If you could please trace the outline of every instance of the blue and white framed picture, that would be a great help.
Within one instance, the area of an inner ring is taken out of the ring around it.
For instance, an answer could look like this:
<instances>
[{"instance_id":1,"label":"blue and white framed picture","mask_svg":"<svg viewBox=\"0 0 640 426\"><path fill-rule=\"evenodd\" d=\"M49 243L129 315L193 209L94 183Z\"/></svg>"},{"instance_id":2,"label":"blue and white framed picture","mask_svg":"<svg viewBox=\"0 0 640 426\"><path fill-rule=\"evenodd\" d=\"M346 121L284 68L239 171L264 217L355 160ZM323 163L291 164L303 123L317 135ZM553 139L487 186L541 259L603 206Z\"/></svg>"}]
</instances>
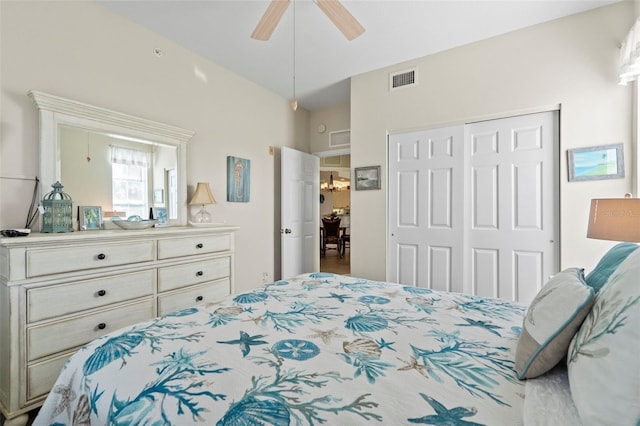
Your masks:
<instances>
[{"instance_id":1,"label":"blue and white framed picture","mask_svg":"<svg viewBox=\"0 0 640 426\"><path fill-rule=\"evenodd\" d=\"M167 213L167 209L164 207L153 207L152 209L153 213L153 217L157 220L156 227L165 227L170 225Z\"/></svg>"},{"instance_id":2,"label":"blue and white framed picture","mask_svg":"<svg viewBox=\"0 0 640 426\"><path fill-rule=\"evenodd\" d=\"M227 156L227 201L232 202L249 202L250 198L250 170L251 172L250 160L232 156Z\"/></svg>"},{"instance_id":3,"label":"blue and white framed picture","mask_svg":"<svg viewBox=\"0 0 640 426\"><path fill-rule=\"evenodd\" d=\"M572 149L568 149L569 176L569 181L575 181L595 180L624 178L624 167L623 144L612 144L584 148Z\"/></svg>"},{"instance_id":4,"label":"blue and white framed picture","mask_svg":"<svg viewBox=\"0 0 640 426\"><path fill-rule=\"evenodd\" d=\"M102 216L102 210L101 206L78 206L78 213L79 229L83 231L88 230L98 230L102 228L103 219Z\"/></svg>"}]
</instances>

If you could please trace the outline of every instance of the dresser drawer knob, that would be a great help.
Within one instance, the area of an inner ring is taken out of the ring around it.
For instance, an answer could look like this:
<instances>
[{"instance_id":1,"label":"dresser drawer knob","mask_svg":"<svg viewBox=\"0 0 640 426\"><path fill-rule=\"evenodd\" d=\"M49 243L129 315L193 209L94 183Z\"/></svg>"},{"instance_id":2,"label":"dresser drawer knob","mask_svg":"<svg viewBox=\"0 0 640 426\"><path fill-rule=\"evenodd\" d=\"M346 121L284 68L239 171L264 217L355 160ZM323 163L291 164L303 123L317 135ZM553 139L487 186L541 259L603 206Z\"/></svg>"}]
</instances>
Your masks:
<instances>
[{"instance_id":1,"label":"dresser drawer knob","mask_svg":"<svg viewBox=\"0 0 640 426\"><path fill-rule=\"evenodd\" d=\"M97 295L101 297L106 295L106 290L102 289L97 292Z\"/></svg>"},{"instance_id":2,"label":"dresser drawer knob","mask_svg":"<svg viewBox=\"0 0 640 426\"><path fill-rule=\"evenodd\" d=\"M107 256L103 253L101 253L97 255L97 259L102 260L104 260L106 257Z\"/></svg>"},{"instance_id":3,"label":"dresser drawer knob","mask_svg":"<svg viewBox=\"0 0 640 426\"><path fill-rule=\"evenodd\" d=\"M197 296L196 298L196 302L200 302L204 300L204 297L202 296Z\"/></svg>"},{"instance_id":4,"label":"dresser drawer knob","mask_svg":"<svg viewBox=\"0 0 640 426\"><path fill-rule=\"evenodd\" d=\"M97 326L98 329L100 330L104 330L106 327L106 323L99 323Z\"/></svg>"},{"instance_id":5,"label":"dresser drawer knob","mask_svg":"<svg viewBox=\"0 0 640 426\"><path fill-rule=\"evenodd\" d=\"M202 243L198 243L196 246L197 249L202 249L204 246L204 244Z\"/></svg>"},{"instance_id":6,"label":"dresser drawer knob","mask_svg":"<svg viewBox=\"0 0 640 426\"><path fill-rule=\"evenodd\" d=\"M204 275L203 271L197 271L196 274L196 276L200 277Z\"/></svg>"}]
</instances>

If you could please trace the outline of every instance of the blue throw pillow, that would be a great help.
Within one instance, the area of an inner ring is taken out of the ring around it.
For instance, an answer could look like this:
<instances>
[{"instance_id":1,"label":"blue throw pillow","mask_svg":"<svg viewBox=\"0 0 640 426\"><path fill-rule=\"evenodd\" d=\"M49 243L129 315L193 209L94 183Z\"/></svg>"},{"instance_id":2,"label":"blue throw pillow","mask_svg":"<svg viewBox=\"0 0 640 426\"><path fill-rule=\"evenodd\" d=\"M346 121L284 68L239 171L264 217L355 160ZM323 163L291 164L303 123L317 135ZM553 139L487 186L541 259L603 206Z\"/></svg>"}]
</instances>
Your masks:
<instances>
[{"instance_id":1,"label":"blue throw pillow","mask_svg":"<svg viewBox=\"0 0 640 426\"><path fill-rule=\"evenodd\" d=\"M640 250L636 250L621 263L598 294L594 305L571 342L567 355L568 376L572 398L583 425L640 425L640 366L638 362L638 350L640 346L640 258Z\"/></svg>"},{"instance_id":2,"label":"blue throw pillow","mask_svg":"<svg viewBox=\"0 0 640 426\"><path fill-rule=\"evenodd\" d=\"M619 264L623 261L634 251L640 246L634 243L623 242L616 245L609 250L600 260L594 269L586 276L585 280L588 285L598 292L607 281L612 273L616 270Z\"/></svg>"}]
</instances>

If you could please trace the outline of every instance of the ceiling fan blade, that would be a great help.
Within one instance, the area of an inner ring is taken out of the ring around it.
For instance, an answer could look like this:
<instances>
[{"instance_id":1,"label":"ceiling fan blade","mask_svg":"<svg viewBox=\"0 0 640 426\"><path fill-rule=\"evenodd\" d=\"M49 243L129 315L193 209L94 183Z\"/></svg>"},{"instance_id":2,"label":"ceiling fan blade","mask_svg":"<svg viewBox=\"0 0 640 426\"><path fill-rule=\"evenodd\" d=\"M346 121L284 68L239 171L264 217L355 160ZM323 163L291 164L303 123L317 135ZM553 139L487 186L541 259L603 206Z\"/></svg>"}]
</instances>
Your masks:
<instances>
[{"instance_id":1,"label":"ceiling fan blade","mask_svg":"<svg viewBox=\"0 0 640 426\"><path fill-rule=\"evenodd\" d=\"M251 38L264 41L268 40L275 29L281 18L289 5L289 0L272 0L264 14L260 20L251 36Z\"/></svg>"},{"instance_id":2,"label":"ceiling fan blade","mask_svg":"<svg viewBox=\"0 0 640 426\"><path fill-rule=\"evenodd\" d=\"M364 28L338 0L315 0L316 3L320 8L343 34L350 41L356 38L366 31Z\"/></svg>"}]
</instances>

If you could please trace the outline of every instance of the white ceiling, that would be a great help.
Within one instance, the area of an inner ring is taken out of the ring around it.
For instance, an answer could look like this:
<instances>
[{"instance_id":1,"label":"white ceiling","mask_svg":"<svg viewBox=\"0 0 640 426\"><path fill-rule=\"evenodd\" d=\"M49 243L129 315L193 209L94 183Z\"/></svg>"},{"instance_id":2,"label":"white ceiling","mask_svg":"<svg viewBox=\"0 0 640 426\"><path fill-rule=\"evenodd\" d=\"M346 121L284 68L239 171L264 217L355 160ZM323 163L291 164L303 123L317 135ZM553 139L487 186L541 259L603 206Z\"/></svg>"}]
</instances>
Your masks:
<instances>
[{"instance_id":1,"label":"white ceiling","mask_svg":"<svg viewBox=\"0 0 640 426\"><path fill-rule=\"evenodd\" d=\"M469 0L342 0L343 4L367 30L363 35L349 43L312 0L295 0L295 92L300 106L311 111L349 101L349 77L522 28L613 3L618 0ZM286 98L293 97L293 26L294 6L292 2L269 41L258 41L249 38L270 0L95 0L105 7L250 80ZM150 51L158 47L167 56L172 55L169 46L150 46Z\"/></svg>"}]
</instances>

